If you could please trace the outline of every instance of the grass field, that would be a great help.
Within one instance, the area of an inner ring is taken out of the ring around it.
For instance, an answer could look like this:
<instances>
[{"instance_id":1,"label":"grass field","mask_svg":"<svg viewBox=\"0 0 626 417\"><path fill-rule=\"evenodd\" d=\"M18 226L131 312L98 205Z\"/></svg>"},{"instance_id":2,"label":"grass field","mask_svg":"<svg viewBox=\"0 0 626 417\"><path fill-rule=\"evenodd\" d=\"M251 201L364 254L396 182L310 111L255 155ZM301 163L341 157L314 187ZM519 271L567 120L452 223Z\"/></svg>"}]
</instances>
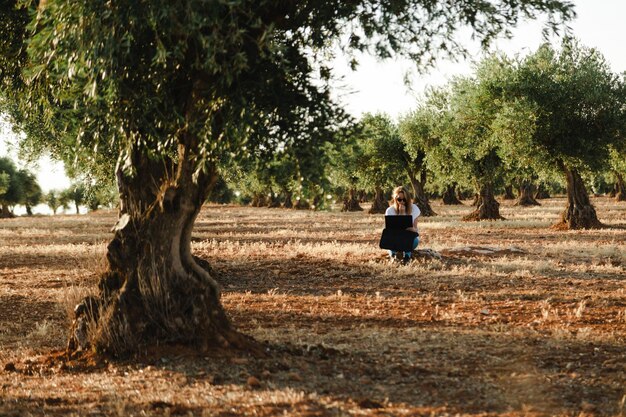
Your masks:
<instances>
[{"instance_id":1,"label":"grass field","mask_svg":"<svg viewBox=\"0 0 626 417\"><path fill-rule=\"evenodd\" d=\"M205 354L173 348L161 357L144 356L126 361L107 361L92 367L75 366L44 360L50 352L64 348L71 310L78 299L95 288L116 213L98 212L83 216L57 216L0 220L0 416L86 415L309 416L466 415L595 415L626 416L626 206L605 198L594 198L600 219L611 227L603 230L560 232L549 229L564 206L564 199L542 200L542 207L518 208L504 202L501 211L507 221L464 223L459 220L471 207L433 205L438 217L420 219L421 247L441 252L442 260L416 261L405 266L392 264L377 246L383 217L359 213L317 212L208 205L196 223L193 246L196 254L211 262L223 287L223 302L237 328L267 344L267 357L252 357L242 352L213 352Z\"/></svg>"}]
</instances>

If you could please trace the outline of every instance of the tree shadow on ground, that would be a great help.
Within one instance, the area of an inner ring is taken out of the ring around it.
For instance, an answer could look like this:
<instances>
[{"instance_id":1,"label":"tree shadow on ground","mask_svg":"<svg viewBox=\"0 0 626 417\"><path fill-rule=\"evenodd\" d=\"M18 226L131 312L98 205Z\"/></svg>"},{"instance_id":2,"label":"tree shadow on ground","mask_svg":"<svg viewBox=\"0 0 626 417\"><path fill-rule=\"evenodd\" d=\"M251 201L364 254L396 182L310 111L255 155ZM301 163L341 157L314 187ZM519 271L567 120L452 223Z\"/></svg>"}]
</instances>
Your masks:
<instances>
[{"instance_id":1,"label":"tree shadow on ground","mask_svg":"<svg viewBox=\"0 0 626 417\"><path fill-rule=\"evenodd\" d=\"M356 410L393 413L402 410L413 414L462 413L470 414L497 413L553 415L591 412L603 415L618 415L625 380L623 365L626 355L625 345L572 339L554 339L484 331L470 332L459 329L408 327L393 330L372 328L371 323L363 323L370 329L369 333L343 343L294 344L293 340L280 343L266 343L266 356L257 357L234 351L211 351L199 354L188 348L177 350L172 348L164 355L109 362L105 369L94 370L90 380L107 371L125 375L131 380L148 380L150 371L181 381L178 386L181 391L196 389L224 393L234 391L232 403L225 399L217 403L206 398L193 400L141 398L132 395L132 390L118 392L117 398L102 396L100 411L115 410L114 401L123 401L126 412L150 411L156 414L201 414L203 409L211 407L215 415L239 415L253 412L259 415L280 415L287 410L293 414L330 416ZM49 394L40 398L13 398L5 396L0 402L0 411L16 405L27 410L43 409L50 415L68 412L79 412L90 405ZM276 391L304 393L295 401L270 400ZM237 395L258 398L251 403L236 403ZM67 368L59 372L80 375L85 371Z\"/></svg>"}]
</instances>

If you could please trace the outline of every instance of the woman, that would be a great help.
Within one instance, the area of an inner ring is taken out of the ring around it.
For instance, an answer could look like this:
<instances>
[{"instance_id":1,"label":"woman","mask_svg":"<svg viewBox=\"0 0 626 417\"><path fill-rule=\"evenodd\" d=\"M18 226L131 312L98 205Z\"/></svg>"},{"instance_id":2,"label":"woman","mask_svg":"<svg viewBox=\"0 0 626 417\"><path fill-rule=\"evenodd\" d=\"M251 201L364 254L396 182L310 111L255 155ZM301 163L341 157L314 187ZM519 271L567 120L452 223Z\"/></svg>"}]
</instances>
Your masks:
<instances>
[{"instance_id":1,"label":"woman","mask_svg":"<svg viewBox=\"0 0 626 417\"><path fill-rule=\"evenodd\" d=\"M417 224L417 219L420 214L420 210L417 205L413 204L411 195L404 187L400 186L393 189L392 200L384 215L411 215L413 220L413 227L407 228L407 230L418 233ZM408 263L411 258L411 252L401 252L389 251L391 261L402 259L403 263ZM419 243L419 235L416 235L413 242L412 250L416 249Z\"/></svg>"}]
</instances>

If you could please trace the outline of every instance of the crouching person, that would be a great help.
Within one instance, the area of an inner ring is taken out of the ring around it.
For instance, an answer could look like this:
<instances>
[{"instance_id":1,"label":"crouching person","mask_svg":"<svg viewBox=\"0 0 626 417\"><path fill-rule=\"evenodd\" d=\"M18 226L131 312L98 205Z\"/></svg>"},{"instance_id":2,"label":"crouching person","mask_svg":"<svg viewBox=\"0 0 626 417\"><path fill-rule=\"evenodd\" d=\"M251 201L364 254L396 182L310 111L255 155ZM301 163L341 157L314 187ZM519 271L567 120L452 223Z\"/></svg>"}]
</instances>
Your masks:
<instances>
[{"instance_id":1,"label":"crouching person","mask_svg":"<svg viewBox=\"0 0 626 417\"><path fill-rule=\"evenodd\" d=\"M389 254L391 261L401 261L406 264L411 260L411 251L417 249L419 242L419 237L417 224L417 220L420 214L420 210L418 206L412 202L411 195L404 187L400 186L393 189L392 200L385 213L385 216L406 215L412 215L412 227L406 228L406 230L415 233L410 251L396 251L390 249Z\"/></svg>"}]
</instances>

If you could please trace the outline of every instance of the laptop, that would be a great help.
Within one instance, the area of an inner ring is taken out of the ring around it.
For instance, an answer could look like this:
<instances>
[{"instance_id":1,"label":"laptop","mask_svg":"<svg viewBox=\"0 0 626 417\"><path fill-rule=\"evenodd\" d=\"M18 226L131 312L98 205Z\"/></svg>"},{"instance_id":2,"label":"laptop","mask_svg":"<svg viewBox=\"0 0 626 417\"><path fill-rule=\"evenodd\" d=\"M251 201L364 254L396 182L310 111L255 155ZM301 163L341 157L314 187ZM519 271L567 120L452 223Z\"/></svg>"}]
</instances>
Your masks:
<instances>
[{"instance_id":1,"label":"laptop","mask_svg":"<svg viewBox=\"0 0 626 417\"><path fill-rule=\"evenodd\" d=\"M413 220L412 215L385 215L385 229L404 229L408 228L413 227Z\"/></svg>"}]
</instances>

